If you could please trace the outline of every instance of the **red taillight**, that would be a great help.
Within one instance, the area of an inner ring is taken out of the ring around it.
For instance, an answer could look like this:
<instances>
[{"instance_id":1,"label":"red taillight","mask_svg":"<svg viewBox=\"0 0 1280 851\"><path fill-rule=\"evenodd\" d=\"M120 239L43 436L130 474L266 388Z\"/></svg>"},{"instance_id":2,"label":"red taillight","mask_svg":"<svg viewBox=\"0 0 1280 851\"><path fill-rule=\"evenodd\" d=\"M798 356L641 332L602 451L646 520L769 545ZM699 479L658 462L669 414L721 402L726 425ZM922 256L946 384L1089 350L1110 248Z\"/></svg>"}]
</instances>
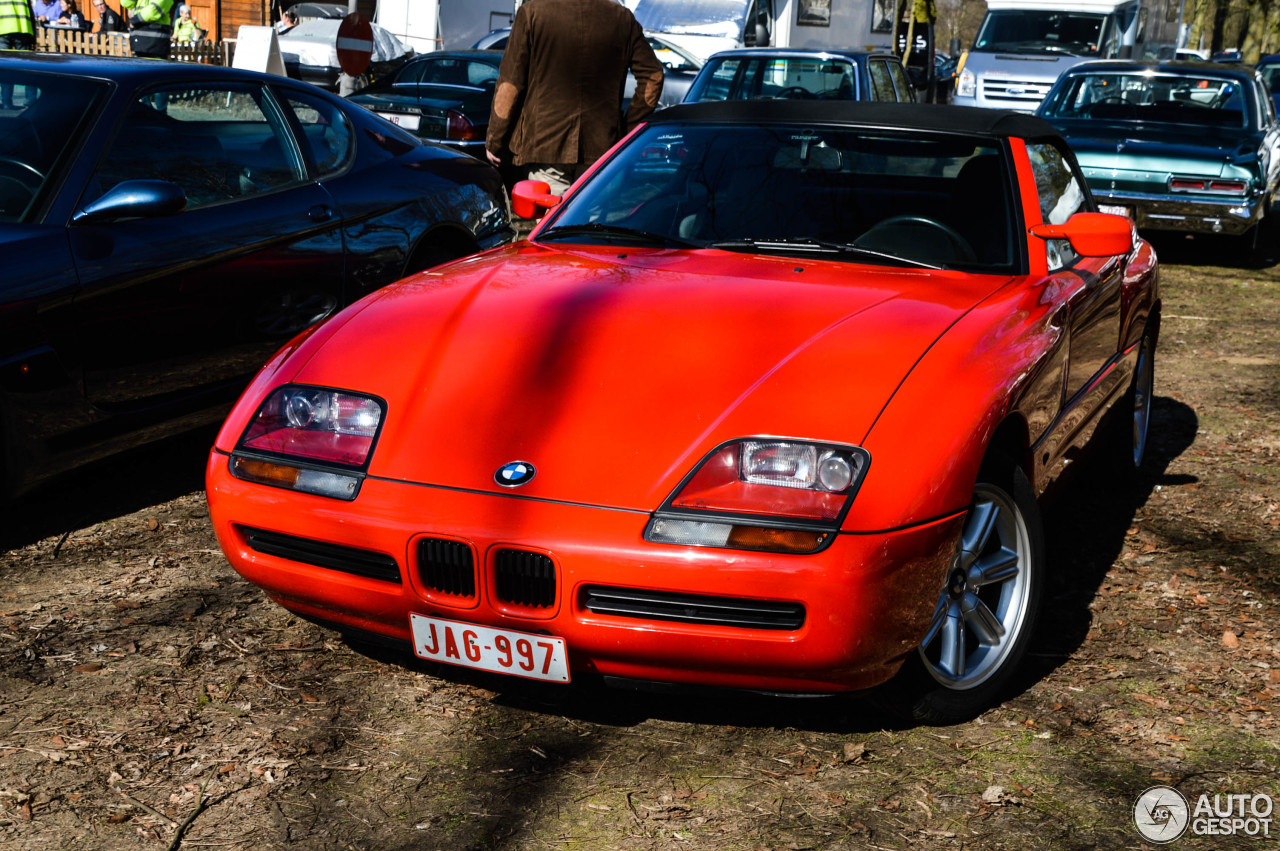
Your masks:
<instances>
[{"instance_id":1,"label":"red taillight","mask_svg":"<svg viewBox=\"0 0 1280 851\"><path fill-rule=\"evenodd\" d=\"M1247 192L1248 186L1247 181L1231 179L1220 179L1193 177L1181 177L1175 176L1170 179L1169 186L1172 191L1184 191L1209 192L1223 194L1243 194Z\"/></svg>"},{"instance_id":2,"label":"red taillight","mask_svg":"<svg viewBox=\"0 0 1280 851\"><path fill-rule=\"evenodd\" d=\"M1209 182L1208 191L1230 193L1244 193L1247 189L1247 182L1240 180L1213 180Z\"/></svg>"},{"instance_id":3,"label":"red taillight","mask_svg":"<svg viewBox=\"0 0 1280 851\"><path fill-rule=\"evenodd\" d=\"M461 113L454 110L447 110L446 115L446 138L459 141L475 141L482 138L471 120Z\"/></svg>"},{"instance_id":4,"label":"red taillight","mask_svg":"<svg viewBox=\"0 0 1280 851\"><path fill-rule=\"evenodd\" d=\"M286 386L277 389L262 403L245 432L237 448L358 468L366 466L382 421L383 407L380 401L371 397L314 387Z\"/></svg>"}]
</instances>

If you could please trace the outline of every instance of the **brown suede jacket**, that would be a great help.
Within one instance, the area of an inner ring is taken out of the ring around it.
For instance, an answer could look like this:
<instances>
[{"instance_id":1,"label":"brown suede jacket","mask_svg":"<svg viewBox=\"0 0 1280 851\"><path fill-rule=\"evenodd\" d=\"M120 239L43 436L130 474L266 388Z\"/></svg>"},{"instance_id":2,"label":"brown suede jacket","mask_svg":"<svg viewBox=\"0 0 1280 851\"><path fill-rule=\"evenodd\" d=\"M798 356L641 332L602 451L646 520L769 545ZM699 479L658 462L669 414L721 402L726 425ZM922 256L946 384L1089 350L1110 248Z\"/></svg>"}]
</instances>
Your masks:
<instances>
[{"instance_id":1,"label":"brown suede jacket","mask_svg":"<svg viewBox=\"0 0 1280 851\"><path fill-rule=\"evenodd\" d=\"M505 162L518 165L591 163L609 149L622 135L656 108L664 80L662 68L632 12L614 0L528 0L518 9L502 63L488 128L486 148ZM620 110L628 68L636 79L636 91L624 121Z\"/></svg>"}]
</instances>

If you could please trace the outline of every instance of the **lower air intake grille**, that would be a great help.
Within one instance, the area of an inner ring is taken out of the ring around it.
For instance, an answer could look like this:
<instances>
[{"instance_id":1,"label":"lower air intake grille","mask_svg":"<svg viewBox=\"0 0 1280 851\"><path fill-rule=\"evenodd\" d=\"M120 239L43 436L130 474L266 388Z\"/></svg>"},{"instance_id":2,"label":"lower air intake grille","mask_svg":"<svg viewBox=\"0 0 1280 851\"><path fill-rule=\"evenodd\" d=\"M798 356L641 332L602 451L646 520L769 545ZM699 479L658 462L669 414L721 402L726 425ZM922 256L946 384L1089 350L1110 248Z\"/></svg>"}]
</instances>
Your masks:
<instances>
[{"instance_id":1,"label":"lower air intake grille","mask_svg":"<svg viewBox=\"0 0 1280 851\"><path fill-rule=\"evenodd\" d=\"M472 598L476 596L476 583L474 561L471 548L462 542L442 539L421 539L418 545L418 570L424 585L432 590L446 594Z\"/></svg>"},{"instance_id":2,"label":"lower air intake grille","mask_svg":"<svg viewBox=\"0 0 1280 851\"><path fill-rule=\"evenodd\" d=\"M536 608L549 608L555 604L556 591L555 563L546 555L526 551L505 549L498 552L495 558L495 595L502 602Z\"/></svg>"},{"instance_id":3,"label":"lower air intake grille","mask_svg":"<svg viewBox=\"0 0 1280 851\"><path fill-rule=\"evenodd\" d=\"M401 583L401 576L396 559L381 553L242 526L237 529L244 535L249 547L261 553L325 568L383 581Z\"/></svg>"},{"instance_id":4,"label":"lower air intake grille","mask_svg":"<svg viewBox=\"0 0 1280 851\"><path fill-rule=\"evenodd\" d=\"M797 630L805 623L805 610L802 604L795 603L683 594L645 590L589 586L584 590L583 607L593 613L627 617L746 628L784 630Z\"/></svg>"}]
</instances>

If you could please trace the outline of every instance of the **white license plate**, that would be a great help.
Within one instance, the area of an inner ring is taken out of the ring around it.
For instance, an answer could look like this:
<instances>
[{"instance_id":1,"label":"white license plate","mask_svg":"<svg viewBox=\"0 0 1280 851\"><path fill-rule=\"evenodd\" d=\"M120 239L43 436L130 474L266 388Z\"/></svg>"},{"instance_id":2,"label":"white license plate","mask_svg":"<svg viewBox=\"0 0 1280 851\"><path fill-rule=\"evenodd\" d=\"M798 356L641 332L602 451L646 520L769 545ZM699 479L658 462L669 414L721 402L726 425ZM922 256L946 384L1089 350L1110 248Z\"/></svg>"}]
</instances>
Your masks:
<instances>
[{"instance_id":1,"label":"white license plate","mask_svg":"<svg viewBox=\"0 0 1280 851\"><path fill-rule=\"evenodd\" d=\"M1130 208L1126 206L1099 204L1098 207L1099 211L1103 213L1118 215L1132 218L1132 212Z\"/></svg>"},{"instance_id":2,"label":"white license plate","mask_svg":"<svg viewBox=\"0 0 1280 851\"><path fill-rule=\"evenodd\" d=\"M395 124L407 130L416 131L419 129L421 120L420 116L414 115L387 113L377 113L382 117Z\"/></svg>"},{"instance_id":3,"label":"white license plate","mask_svg":"<svg viewBox=\"0 0 1280 851\"><path fill-rule=\"evenodd\" d=\"M419 657L438 662L535 679L566 683L570 681L565 640L556 637L492 628L474 624L438 619L411 613L410 617L414 651Z\"/></svg>"}]
</instances>

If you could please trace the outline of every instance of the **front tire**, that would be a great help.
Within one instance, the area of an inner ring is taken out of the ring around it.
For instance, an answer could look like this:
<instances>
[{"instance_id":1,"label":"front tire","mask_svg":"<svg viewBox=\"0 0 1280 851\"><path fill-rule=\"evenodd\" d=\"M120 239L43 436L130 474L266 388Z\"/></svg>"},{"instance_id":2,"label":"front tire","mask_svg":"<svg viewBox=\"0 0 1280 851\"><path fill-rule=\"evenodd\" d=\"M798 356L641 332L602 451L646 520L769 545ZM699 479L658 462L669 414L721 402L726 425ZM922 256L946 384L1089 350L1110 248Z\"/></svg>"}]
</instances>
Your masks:
<instances>
[{"instance_id":1,"label":"front tire","mask_svg":"<svg viewBox=\"0 0 1280 851\"><path fill-rule=\"evenodd\" d=\"M891 711L931 725L956 723L976 716L996 702L1024 656L1034 628L1045 578L1045 552L1039 509L1025 474L1011 462L1002 461L986 465L978 479L953 563L936 604L933 619L921 645L884 689Z\"/></svg>"}]
</instances>

